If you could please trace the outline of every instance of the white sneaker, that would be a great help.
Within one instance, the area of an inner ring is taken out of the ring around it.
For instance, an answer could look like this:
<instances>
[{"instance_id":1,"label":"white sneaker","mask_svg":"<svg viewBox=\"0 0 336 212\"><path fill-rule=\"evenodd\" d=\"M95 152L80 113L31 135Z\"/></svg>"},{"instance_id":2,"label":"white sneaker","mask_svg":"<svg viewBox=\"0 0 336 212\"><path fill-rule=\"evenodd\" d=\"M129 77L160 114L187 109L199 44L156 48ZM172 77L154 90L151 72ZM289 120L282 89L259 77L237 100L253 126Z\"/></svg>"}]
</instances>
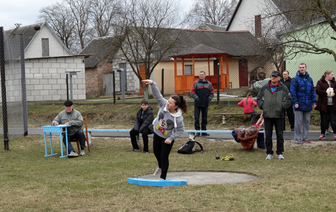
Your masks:
<instances>
[{"instance_id":1,"label":"white sneaker","mask_svg":"<svg viewBox=\"0 0 336 212\"><path fill-rule=\"evenodd\" d=\"M72 151L68 154L68 157L78 157L78 154L76 152Z\"/></svg>"},{"instance_id":2,"label":"white sneaker","mask_svg":"<svg viewBox=\"0 0 336 212\"><path fill-rule=\"evenodd\" d=\"M154 175L161 174L161 168L157 168L153 174Z\"/></svg>"},{"instance_id":3,"label":"white sneaker","mask_svg":"<svg viewBox=\"0 0 336 212\"><path fill-rule=\"evenodd\" d=\"M277 156L279 160L284 160L284 156L281 154L280 154Z\"/></svg>"},{"instance_id":4,"label":"white sneaker","mask_svg":"<svg viewBox=\"0 0 336 212\"><path fill-rule=\"evenodd\" d=\"M83 156L85 155L85 150L81 150L80 154L78 155Z\"/></svg>"},{"instance_id":5,"label":"white sneaker","mask_svg":"<svg viewBox=\"0 0 336 212\"><path fill-rule=\"evenodd\" d=\"M272 156L274 155L268 154L265 160L270 160L274 157Z\"/></svg>"}]
</instances>

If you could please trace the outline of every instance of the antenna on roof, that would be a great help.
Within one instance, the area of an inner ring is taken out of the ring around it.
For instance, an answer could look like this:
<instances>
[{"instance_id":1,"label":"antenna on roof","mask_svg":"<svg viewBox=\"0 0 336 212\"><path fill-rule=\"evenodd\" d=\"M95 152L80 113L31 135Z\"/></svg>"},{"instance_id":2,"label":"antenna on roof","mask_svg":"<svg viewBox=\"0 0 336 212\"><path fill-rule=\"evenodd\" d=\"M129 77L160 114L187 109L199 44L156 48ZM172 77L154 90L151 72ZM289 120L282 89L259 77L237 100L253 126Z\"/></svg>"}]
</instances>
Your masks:
<instances>
[{"instance_id":1,"label":"antenna on roof","mask_svg":"<svg viewBox=\"0 0 336 212\"><path fill-rule=\"evenodd\" d=\"M15 27L18 28L23 24L20 23L14 23Z\"/></svg>"}]
</instances>

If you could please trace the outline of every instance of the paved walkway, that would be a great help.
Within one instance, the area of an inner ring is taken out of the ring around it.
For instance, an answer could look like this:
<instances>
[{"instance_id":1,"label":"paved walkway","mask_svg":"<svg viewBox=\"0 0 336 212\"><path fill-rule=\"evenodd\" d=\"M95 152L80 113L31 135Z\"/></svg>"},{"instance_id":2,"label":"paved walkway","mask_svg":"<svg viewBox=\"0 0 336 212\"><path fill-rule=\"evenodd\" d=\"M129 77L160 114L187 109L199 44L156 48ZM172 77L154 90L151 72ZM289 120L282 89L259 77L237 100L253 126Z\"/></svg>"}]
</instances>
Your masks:
<instances>
[{"instance_id":1,"label":"paved walkway","mask_svg":"<svg viewBox=\"0 0 336 212\"><path fill-rule=\"evenodd\" d=\"M129 137L129 132L92 132L91 135L93 137ZM226 140L229 139L233 139L231 133L211 133L210 136L205 137L205 138L214 139L222 139ZM318 141L318 137L320 136L320 131L310 131L308 136L311 142L312 141ZM43 129L41 128L29 128L28 130L28 134L33 135L42 135L43 133ZM294 138L294 132L290 131L284 131L284 139L287 140L293 140ZM332 141L335 139L334 138L333 134L329 134L327 135L326 136L326 141ZM183 133L181 137L187 138L188 137L188 133ZM276 139L276 136L274 130L273 133L273 139ZM0 133L2 133L2 130L0 130Z\"/></svg>"}]
</instances>

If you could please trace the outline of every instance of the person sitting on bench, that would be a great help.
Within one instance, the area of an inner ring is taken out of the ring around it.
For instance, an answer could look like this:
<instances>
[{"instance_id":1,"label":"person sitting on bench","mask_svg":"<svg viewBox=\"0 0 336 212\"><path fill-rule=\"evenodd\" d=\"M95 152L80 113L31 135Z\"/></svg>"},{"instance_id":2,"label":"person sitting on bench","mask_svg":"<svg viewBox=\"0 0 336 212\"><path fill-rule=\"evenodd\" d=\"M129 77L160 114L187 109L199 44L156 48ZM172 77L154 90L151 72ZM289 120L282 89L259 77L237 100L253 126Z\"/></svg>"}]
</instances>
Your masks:
<instances>
[{"instance_id":1,"label":"person sitting on bench","mask_svg":"<svg viewBox=\"0 0 336 212\"><path fill-rule=\"evenodd\" d=\"M131 140L132 146L133 147L132 151L139 151L138 141L139 139L139 133L143 134L142 135L144 147L143 148L143 153L148 153L148 134L152 134L153 132L153 127L152 123L154 119L153 111L151 107L148 106L148 101L144 98L141 102L141 107L137 112L134 122L134 126L130 133Z\"/></svg>"}]
</instances>

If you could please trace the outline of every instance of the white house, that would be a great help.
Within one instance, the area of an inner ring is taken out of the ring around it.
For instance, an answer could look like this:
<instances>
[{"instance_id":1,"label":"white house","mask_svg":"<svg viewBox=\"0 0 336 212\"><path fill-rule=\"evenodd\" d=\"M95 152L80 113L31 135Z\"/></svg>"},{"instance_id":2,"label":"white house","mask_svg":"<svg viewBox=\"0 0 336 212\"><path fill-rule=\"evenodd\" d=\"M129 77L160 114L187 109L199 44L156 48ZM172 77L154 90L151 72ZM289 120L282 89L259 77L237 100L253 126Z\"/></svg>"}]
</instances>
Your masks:
<instances>
[{"instance_id":1,"label":"white house","mask_svg":"<svg viewBox=\"0 0 336 212\"><path fill-rule=\"evenodd\" d=\"M73 73L72 77L72 88L73 100L86 99L85 86L85 60L84 56L78 55L73 56L69 50L58 37L53 29L46 23L40 23L27 26L18 27L14 29L6 31L6 38L9 39L23 35L25 60L25 72L27 101L67 100L67 94L66 77L67 73ZM36 28L36 24L40 26L40 29Z\"/></svg>"},{"instance_id":2,"label":"white house","mask_svg":"<svg viewBox=\"0 0 336 212\"><path fill-rule=\"evenodd\" d=\"M276 32L284 29L283 27L290 23L290 22L285 15L277 16L268 16L271 14L279 14L282 10L288 0L239 0L239 1L235 10L225 31L231 31L248 30L252 34L257 37L268 36L267 34L274 36Z\"/></svg>"}]
</instances>

